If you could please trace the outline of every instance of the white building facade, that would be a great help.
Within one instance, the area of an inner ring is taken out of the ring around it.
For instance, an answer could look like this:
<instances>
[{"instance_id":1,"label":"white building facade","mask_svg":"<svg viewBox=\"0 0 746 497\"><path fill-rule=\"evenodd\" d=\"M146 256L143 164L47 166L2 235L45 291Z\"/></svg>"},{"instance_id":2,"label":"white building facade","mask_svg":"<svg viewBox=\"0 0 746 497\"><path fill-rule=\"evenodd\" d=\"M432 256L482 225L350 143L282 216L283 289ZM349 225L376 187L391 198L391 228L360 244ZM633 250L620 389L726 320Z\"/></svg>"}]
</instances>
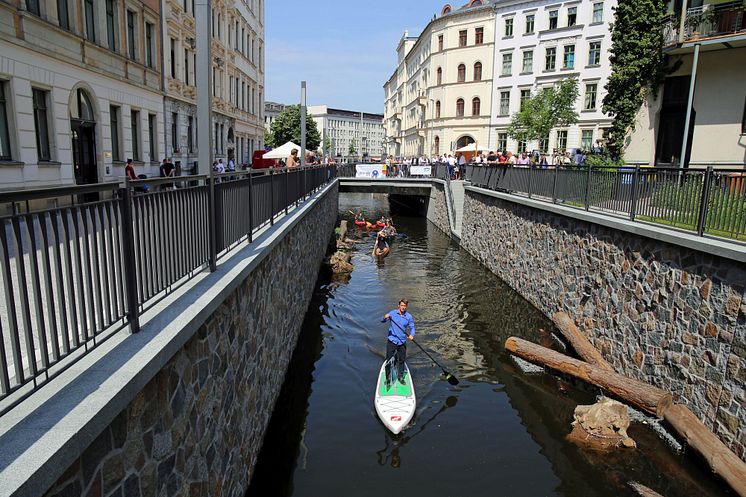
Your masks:
<instances>
[{"instance_id":1,"label":"white building facade","mask_svg":"<svg viewBox=\"0 0 746 497\"><path fill-rule=\"evenodd\" d=\"M338 161L344 163L356 160L360 158L371 160L380 159L383 152L384 136L383 115L330 108L324 105L318 106L309 106L307 112L314 120L322 137L322 146ZM324 139L328 142L325 148Z\"/></svg>"},{"instance_id":2,"label":"white building facade","mask_svg":"<svg viewBox=\"0 0 746 497\"><path fill-rule=\"evenodd\" d=\"M265 101L264 106L264 123L265 131L270 131L271 126L274 121L284 110L286 106L283 104L275 102Z\"/></svg>"},{"instance_id":3,"label":"white building facade","mask_svg":"<svg viewBox=\"0 0 746 497\"><path fill-rule=\"evenodd\" d=\"M601 112L601 101L610 70L608 53L611 43L609 24L613 16L614 0L575 0L563 2L544 0L489 1L473 0L459 9L446 5L438 16L429 23L419 37L403 36L397 48L399 62L397 69L385 85L385 141L387 153L398 157L449 153L472 142L492 150L538 150L545 151L590 148L602 137L611 120ZM569 77L578 79L579 96L576 106L580 122L567 128L553 130L547 139L532 143L519 143L507 136L506 130L513 114L519 111L521 101L539 89Z\"/></svg>"},{"instance_id":4,"label":"white building facade","mask_svg":"<svg viewBox=\"0 0 746 497\"><path fill-rule=\"evenodd\" d=\"M0 188L13 189L119 181L124 175L125 159L133 158L137 174L158 172L158 156L163 153L163 100L161 87L160 18L159 0L105 0L94 2L39 0L1 0L0 5Z\"/></svg>"}]
</instances>

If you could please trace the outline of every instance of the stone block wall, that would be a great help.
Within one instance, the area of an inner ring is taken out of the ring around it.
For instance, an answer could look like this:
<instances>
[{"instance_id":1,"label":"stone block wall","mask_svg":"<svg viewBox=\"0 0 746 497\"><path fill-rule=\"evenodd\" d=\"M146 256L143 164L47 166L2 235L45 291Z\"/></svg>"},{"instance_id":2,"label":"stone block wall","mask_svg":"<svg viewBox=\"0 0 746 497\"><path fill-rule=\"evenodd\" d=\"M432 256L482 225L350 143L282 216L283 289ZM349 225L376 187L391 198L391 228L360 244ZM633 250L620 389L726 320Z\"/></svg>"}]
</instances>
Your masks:
<instances>
[{"instance_id":1,"label":"stone block wall","mask_svg":"<svg viewBox=\"0 0 746 497\"><path fill-rule=\"evenodd\" d=\"M45 495L49 496L132 497L179 496L242 497L245 493L307 309L329 237L333 232L338 209L338 193L336 184L319 202L271 251L194 335L66 471Z\"/></svg>"},{"instance_id":2,"label":"stone block wall","mask_svg":"<svg viewBox=\"0 0 746 497\"><path fill-rule=\"evenodd\" d=\"M432 222L441 230L449 236L451 232L448 215L448 207L444 184L433 180L428 206L427 219Z\"/></svg>"},{"instance_id":3,"label":"stone block wall","mask_svg":"<svg viewBox=\"0 0 746 497\"><path fill-rule=\"evenodd\" d=\"M595 224L466 190L461 246L549 317L556 311L567 311L618 372L648 382L673 393L675 402L685 404L741 458L746 460L746 264Z\"/></svg>"}]
</instances>

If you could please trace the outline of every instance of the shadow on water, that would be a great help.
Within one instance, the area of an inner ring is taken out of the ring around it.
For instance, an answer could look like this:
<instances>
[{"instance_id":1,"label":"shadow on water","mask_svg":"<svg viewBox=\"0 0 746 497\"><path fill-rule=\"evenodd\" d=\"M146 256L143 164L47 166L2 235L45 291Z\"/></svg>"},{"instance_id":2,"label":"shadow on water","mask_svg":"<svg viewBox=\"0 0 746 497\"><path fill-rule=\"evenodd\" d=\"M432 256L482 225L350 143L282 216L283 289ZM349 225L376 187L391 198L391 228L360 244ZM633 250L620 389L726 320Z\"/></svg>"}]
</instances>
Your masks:
<instances>
[{"instance_id":1,"label":"shadow on water","mask_svg":"<svg viewBox=\"0 0 746 497\"><path fill-rule=\"evenodd\" d=\"M317 496L398 494L436 496L633 496L626 482L635 480L669 497L728 495L725 489L689 458L675 454L646 426L634 423L628 432L638 442L638 449L605 453L588 452L565 440L576 405L593 403L597 390L549 374L524 375L503 349L505 338L515 335L562 350L551 334L552 324L528 302L459 248L425 219L396 214L394 221L403 237L394 242L391 255L382 262L371 257L372 239L367 231L352 232L362 239L353 255L354 271L347 282L331 283L329 274L321 274L249 488L248 496ZM418 406L413 422L401 435L391 435L377 419L372 403L377 372L385 350L386 327L378 319L402 298L408 298L417 326L417 340L462 381L456 388L448 384L426 356L410 346L407 359L414 379ZM388 214L386 198L380 195L343 194L340 198L340 216L349 219L348 209L365 211L369 218Z\"/></svg>"}]
</instances>

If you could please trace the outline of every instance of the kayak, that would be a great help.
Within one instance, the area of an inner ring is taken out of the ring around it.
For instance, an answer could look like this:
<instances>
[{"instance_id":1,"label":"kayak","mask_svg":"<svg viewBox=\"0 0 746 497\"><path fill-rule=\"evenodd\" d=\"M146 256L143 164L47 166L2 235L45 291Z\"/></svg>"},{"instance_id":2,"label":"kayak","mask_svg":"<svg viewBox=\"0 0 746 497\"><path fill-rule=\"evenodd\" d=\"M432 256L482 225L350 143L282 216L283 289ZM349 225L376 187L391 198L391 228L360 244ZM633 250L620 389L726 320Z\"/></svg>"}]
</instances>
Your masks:
<instances>
[{"instance_id":1,"label":"kayak","mask_svg":"<svg viewBox=\"0 0 746 497\"><path fill-rule=\"evenodd\" d=\"M396 377L396 366L393 366L392 376L392 383L386 384L386 365L388 361L384 361L379 373L374 402L376 411L383 424L394 434L400 433L411 421L415 412L416 400L414 388L408 364L404 364L404 385L399 382Z\"/></svg>"},{"instance_id":2,"label":"kayak","mask_svg":"<svg viewBox=\"0 0 746 497\"><path fill-rule=\"evenodd\" d=\"M362 220L356 220L354 221L355 225L360 226L366 226L366 221Z\"/></svg>"},{"instance_id":3,"label":"kayak","mask_svg":"<svg viewBox=\"0 0 746 497\"><path fill-rule=\"evenodd\" d=\"M377 227L382 228L386 226L385 223L381 222L382 221L377 221L376 224Z\"/></svg>"},{"instance_id":4,"label":"kayak","mask_svg":"<svg viewBox=\"0 0 746 497\"><path fill-rule=\"evenodd\" d=\"M374 256L383 258L387 256L390 251L390 247L385 247L387 248L381 249L374 248L373 253Z\"/></svg>"}]
</instances>

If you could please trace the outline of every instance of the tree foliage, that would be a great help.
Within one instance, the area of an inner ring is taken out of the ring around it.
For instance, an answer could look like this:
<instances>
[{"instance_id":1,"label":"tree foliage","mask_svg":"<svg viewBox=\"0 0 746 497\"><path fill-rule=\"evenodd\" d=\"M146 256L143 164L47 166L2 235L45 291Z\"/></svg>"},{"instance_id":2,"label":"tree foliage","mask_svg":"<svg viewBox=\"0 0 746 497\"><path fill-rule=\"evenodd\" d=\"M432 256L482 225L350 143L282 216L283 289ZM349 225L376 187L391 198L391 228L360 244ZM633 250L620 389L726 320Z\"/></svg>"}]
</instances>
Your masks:
<instances>
[{"instance_id":1,"label":"tree foliage","mask_svg":"<svg viewBox=\"0 0 746 497\"><path fill-rule=\"evenodd\" d=\"M352 155L357 155L356 140L353 138L350 143L348 149L349 154Z\"/></svg>"},{"instance_id":2,"label":"tree foliage","mask_svg":"<svg viewBox=\"0 0 746 497\"><path fill-rule=\"evenodd\" d=\"M576 78L569 78L561 81L552 86L542 88L523 102L521 110L513 115L507 131L508 135L517 140L538 140L548 137L553 128L568 126L577 122L579 117L575 109L576 101L578 97L578 86Z\"/></svg>"},{"instance_id":3,"label":"tree foliage","mask_svg":"<svg viewBox=\"0 0 746 497\"><path fill-rule=\"evenodd\" d=\"M666 2L662 0L621 0L615 9L610 56L612 71L606 86L606 94L603 100L603 112L614 118L608 137L608 146L613 155L620 155L623 149L625 137L630 130L634 129L636 115L651 89L655 97L666 72L666 58L662 51L663 45L663 25L666 12Z\"/></svg>"},{"instance_id":4,"label":"tree foliage","mask_svg":"<svg viewBox=\"0 0 746 497\"><path fill-rule=\"evenodd\" d=\"M282 111L272 123L269 133L264 137L267 144L273 147L278 147L289 141L301 145L301 118L299 105L289 105ZM321 142L321 137L315 121L307 114L306 121L306 150L316 150L319 146Z\"/></svg>"}]
</instances>

